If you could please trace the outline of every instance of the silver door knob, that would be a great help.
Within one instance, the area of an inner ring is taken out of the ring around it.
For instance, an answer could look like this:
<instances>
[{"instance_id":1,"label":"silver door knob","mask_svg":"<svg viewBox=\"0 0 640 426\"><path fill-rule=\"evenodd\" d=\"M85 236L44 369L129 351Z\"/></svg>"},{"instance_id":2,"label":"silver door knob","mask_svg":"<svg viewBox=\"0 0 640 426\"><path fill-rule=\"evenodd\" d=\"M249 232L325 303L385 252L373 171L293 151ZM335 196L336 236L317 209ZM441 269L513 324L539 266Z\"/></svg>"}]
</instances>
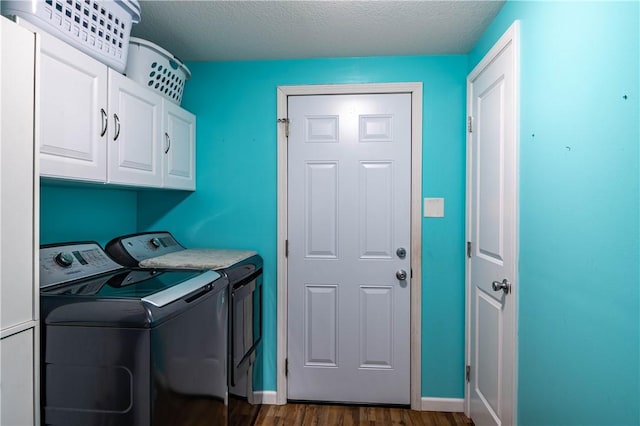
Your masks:
<instances>
[{"instance_id":1,"label":"silver door knob","mask_svg":"<svg viewBox=\"0 0 640 426\"><path fill-rule=\"evenodd\" d=\"M502 280L502 282L497 281L493 281L492 284L492 288L494 291L498 291L502 290L505 294L509 294L511 290L511 284L506 278Z\"/></svg>"},{"instance_id":2,"label":"silver door knob","mask_svg":"<svg viewBox=\"0 0 640 426\"><path fill-rule=\"evenodd\" d=\"M396 276L398 280L402 281L406 280L407 276L407 272L405 270L401 269L396 272Z\"/></svg>"}]
</instances>

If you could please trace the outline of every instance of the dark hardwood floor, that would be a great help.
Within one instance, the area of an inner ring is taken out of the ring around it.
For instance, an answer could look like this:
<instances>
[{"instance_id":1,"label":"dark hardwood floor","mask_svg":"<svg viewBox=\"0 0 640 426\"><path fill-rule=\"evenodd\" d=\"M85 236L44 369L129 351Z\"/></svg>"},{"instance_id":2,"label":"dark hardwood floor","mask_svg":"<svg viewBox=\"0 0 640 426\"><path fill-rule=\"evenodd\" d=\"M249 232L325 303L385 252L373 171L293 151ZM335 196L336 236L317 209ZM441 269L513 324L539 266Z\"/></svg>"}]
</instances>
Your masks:
<instances>
[{"instance_id":1,"label":"dark hardwood floor","mask_svg":"<svg viewBox=\"0 0 640 426\"><path fill-rule=\"evenodd\" d=\"M462 413L423 412L402 408L363 406L303 404L291 403L282 406L270 405L262 405L254 426L385 426L389 425L418 426L470 426L474 424Z\"/></svg>"}]
</instances>

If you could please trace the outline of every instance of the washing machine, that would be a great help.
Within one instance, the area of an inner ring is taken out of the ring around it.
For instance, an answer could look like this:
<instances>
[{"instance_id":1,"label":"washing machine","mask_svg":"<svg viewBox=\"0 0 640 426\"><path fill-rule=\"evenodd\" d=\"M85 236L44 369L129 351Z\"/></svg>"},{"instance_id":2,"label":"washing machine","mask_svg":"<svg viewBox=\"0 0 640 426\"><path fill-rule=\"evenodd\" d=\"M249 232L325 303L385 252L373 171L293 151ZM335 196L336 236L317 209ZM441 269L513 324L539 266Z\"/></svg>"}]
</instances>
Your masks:
<instances>
[{"instance_id":1,"label":"washing machine","mask_svg":"<svg viewBox=\"0 0 640 426\"><path fill-rule=\"evenodd\" d=\"M230 426L244 426L252 424L257 416L260 404L254 397L254 376L253 369L262 335L262 301L263 259L255 251L213 248L197 249L188 249L178 242L172 234L166 231L156 231L119 236L110 241L105 248L110 257L120 264L129 267L152 268L191 268L215 270L228 279L230 291L229 320L229 363L228 377L229 381L228 422Z\"/></svg>"},{"instance_id":2,"label":"washing machine","mask_svg":"<svg viewBox=\"0 0 640 426\"><path fill-rule=\"evenodd\" d=\"M42 424L72 426L141 426L226 425L228 384L227 374L228 280L225 275L209 270L136 269L124 267L112 261L96 242L75 242L42 246L40 250L41 370L41 404Z\"/></svg>"}]
</instances>

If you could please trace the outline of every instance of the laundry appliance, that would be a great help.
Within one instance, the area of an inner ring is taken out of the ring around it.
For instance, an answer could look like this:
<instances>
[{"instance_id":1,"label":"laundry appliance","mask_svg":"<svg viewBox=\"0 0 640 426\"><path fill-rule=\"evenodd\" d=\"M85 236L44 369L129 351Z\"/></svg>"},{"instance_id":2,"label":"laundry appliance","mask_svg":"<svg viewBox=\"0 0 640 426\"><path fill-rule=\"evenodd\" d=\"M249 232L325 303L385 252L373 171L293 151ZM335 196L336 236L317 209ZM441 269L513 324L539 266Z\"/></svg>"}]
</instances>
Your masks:
<instances>
[{"instance_id":1,"label":"laundry appliance","mask_svg":"<svg viewBox=\"0 0 640 426\"><path fill-rule=\"evenodd\" d=\"M226 425L228 381L227 377L228 281L226 276L215 271L126 268L112 261L96 242L78 242L42 246L40 250L41 374L42 381L41 392L42 424L72 426L139 426Z\"/></svg>"},{"instance_id":2,"label":"laundry appliance","mask_svg":"<svg viewBox=\"0 0 640 426\"><path fill-rule=\"evenodd\" d=\"M229 377L228 421L230 426L245 426L253 423L260 407L254 396L254 379L253 368L262 334L262 301L263 259L255 251L207 248L203 249L186 249L171 233L164 231L158 231L126 235L115 238L106 244L105 251L119 264L130 267L153 268L193 268L214 270L228 278L230 291L229 320Z\"/></svg>"}]
</instances>

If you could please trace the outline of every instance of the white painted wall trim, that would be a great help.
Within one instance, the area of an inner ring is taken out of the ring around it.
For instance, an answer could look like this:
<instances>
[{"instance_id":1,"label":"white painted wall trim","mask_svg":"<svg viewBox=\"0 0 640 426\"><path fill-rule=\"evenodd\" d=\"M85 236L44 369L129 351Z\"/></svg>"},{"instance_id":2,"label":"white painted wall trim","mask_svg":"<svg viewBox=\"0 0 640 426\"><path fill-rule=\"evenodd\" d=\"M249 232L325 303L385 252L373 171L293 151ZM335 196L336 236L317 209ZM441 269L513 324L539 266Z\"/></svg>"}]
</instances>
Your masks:
<instances>
[{"instance_id":1,"label":"white painted wall trim","mask_svg":"<svg viewBox=\"0 0 640 426\"><path fill-rule=\"evenodd\" d=\"M412 166L411 189L411 264L413 276L411 280L411 356L410 374L411 378L411 409L422 410L421 389L421 303L422 215L422 119L423 91L421 82L414 83L385 83L295 86L278 86L277 91L277 119L288 117L287 97L297 95L364 94L410 93L412 97L411 162ZM287 382L285 374L285 360L287 352L287 260L284 253L287 236L287 146L284 124L279 124L277 129L278 187L277 228L277 379L276 404L287 404Z\"/></svg>"},{"instance_id":2,"label":"white painted wall trim","mask_svg":"<svg viewBox=\"0 0 640 426\"><path fill-rule=\"evenodd\" d=\"M509 44L513 45L514 74L515 78L514 85L514 105L515 111L514 136L516 155L519 163L520 124L520 21L516 19L489 51L467 76L467 116L471 115L472 107L472 83L476 78ZM470 331L471 293L469 259L466 259L465 268L465 278L466 296L465 321L466 365L470 365L471 353ZM513 389L516 396L518 388L517 368L518 364L518 343L517 338L518 334L517 309L519 303L518 298L518 285L512 285L512 296L516 302L512 319L514 326L513 330L514 354ZM467 132L467 157L466 204L467 208L466 215L466 241L471 241L470 231L471 225L471 213L469 209L471 202L471 176L469 169L471 154L471 135ZM519 277L518 267L519 263L519 183L516 181L516 204L515 211L517 228L515 245L516 277ZM470 394L469 383L465 384L464 413L470 417ZM513 412L514 426L517 419L517 397L514 397L512 408ZM516 170L520 171L518 163ZM520 175L517 171L516 176Z\"/></svg>"},{"instance_id":3,"label":"white painted wall trim","mask_svg":"<svg viewBox=\"0 0 640 426\"><path fill-rule=\"evenodd\" d=\"M257 391L253 393L253 400L255 404L272 405L277 405L277 391Z\"/></svg>"},{"instance_id":4,"label":"white painted wall trim","mask_svg":"<svg viewBox=\"0 0 640 426\"><path fill-rule=\"evenodd\" d=\"M454 412L460 413L464 411L465 399L461 398L440 398L422 397L421 403L422 411Z\"/></svg>"}]
</instances>

